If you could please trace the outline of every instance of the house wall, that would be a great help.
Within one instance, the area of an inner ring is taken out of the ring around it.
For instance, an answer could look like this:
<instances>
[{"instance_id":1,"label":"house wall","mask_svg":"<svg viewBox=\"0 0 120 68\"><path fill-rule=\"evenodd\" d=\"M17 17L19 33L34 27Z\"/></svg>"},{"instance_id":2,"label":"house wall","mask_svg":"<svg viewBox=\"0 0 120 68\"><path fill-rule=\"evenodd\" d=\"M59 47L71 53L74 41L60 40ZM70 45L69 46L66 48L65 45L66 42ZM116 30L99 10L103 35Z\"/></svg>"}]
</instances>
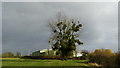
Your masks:
<instances>
[{"instance_id":1,"label":"house wall","mask_svg":"<svg viewBox=\"0 0 120 68\"><path fill-rule=\"evenodd\" d=\"M40 53L40 51L35 52L30 55L32 56L55 56L56 55L56 51L50 50L48 51L47 51Z\"/></svg>"}]
</instances>

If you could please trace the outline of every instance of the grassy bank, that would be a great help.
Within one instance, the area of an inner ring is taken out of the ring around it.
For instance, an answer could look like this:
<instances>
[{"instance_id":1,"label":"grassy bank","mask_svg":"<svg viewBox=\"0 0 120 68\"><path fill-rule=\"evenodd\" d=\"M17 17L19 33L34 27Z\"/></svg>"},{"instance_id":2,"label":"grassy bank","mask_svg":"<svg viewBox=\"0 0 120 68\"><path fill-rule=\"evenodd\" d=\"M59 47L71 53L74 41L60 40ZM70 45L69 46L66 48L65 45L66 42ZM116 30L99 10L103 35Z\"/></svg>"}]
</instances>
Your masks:
<instances>
[{"instance_id":1,"label":"grassy bank","mask_svg":"<svg viewBox=\"0 0 120 68\"><path fill-rule=\"evenodd\" d=\"M30 59L26 59L12 58L2 58L4 59L0 59L2 61L2 65L5 66L85 66L86 67L93 66L93 65L88 63L88 60L69 60L65 61L57 60L44 60Z\"/></svg>"}]
</instances>

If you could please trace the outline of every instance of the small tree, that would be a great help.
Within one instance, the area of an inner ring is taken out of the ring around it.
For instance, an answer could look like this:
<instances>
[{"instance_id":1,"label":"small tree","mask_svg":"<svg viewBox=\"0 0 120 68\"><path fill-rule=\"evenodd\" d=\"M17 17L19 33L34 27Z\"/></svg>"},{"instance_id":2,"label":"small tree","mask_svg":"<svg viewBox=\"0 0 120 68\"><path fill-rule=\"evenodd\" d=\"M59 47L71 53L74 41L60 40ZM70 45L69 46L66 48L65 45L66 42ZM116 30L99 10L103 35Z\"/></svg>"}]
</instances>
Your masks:
<instances>
[{"instance_id":1,"label":"small tree","mask_svg":"<svg viewBox=\"0 0 120 68\"><path fill-rule=\"evenodd\" d=\"M10 52L6 52L2 54L2 57L7 58L14 57L14 54Z\"/></svg>"},{"instance_id":2,"label":"small tree","mask_svg":"<svg viewBox=\"0 0 120 68\"><path fill-rule=\"evenodd\" d=\"M90 53L86 50L82 50L81 53L82 53L82 57L81 57L83 60L88 59L88 54Z\"/></svg>"},{"instance_id":3,"label":"small tree","mask_svg":"<svg viewBox=\"0 0 120 68\"><path fill-rule=\"evenodd\" d=\"M20 52L16 52L16 57L21 57L21 53Z\"/></svg>"},{"instance_id":4,"label":"small tree","mask_svg":"<svg viewBox=\"0 0 120 68\"><path fill-rule=\"evenodd\" d=\"M73 19L69 19L64 16L65 15L59 14L58 14L57 18L58 18L55 22L51 23L49 23L51 29L53 34L51 35L53 35L50 39L49 43L52 45L52 49L54 50L58 50L60 54L62 59L68 58L69 57L73 55L73 51L77 50L76 49L76 45L78 44L79 45L83 44L83 42L79 41L78 36L79 38L79 32L82 26L82 24L80 24L80 22Z\"/></svg>"},{"instance_id":5,"label":"small tree","mask_svg":"<svg viewBox=\"0 0 120 68\"><path fill-rule=\"evenodd\" d=\"M110 54L112 54L112 51L109 49L105 49L105 53Z\"/></svg>"}]
</instances>

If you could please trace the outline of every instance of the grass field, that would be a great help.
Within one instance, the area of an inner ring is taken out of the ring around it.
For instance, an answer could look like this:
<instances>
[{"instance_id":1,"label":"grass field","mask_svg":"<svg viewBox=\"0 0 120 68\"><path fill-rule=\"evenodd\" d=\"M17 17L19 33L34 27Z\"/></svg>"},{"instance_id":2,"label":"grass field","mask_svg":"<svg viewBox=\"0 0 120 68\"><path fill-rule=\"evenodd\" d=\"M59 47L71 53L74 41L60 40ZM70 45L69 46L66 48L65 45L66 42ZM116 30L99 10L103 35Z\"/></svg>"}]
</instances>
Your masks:
<instances>
[{"instance_id":1,"label":"grass field","mask_svg":"<svg viewBox=\"0 0 120 68\"><path fill-rule=\"evenodd\" d=\"M93 66L93 64L89 64L88 61L89 60L69 60L65 61L57 60L45 60L31 59L26 59L12 58L2 58L4 59L0 59L2 62L2 66L77 66L86 67L84 68L88 67L86 68Z\"/></svg>"}]
</instances>

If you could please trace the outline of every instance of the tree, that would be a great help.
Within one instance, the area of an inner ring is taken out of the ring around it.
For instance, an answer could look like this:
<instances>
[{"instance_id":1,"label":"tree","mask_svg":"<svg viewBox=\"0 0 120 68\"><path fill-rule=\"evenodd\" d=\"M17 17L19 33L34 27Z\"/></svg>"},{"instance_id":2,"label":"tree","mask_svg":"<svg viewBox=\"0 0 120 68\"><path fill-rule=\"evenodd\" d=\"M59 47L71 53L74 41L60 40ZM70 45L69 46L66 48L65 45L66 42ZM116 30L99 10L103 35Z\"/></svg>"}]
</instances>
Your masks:
<instances>
[{"instance_id":1,"label":"tree","mask_svg":"<svg viewBox=\"0 0 120 68\"><path fill-rule=\"evenodd\" d=\"M21 57L21 53L20 52L16 52L16 57Z\"/></svg>"},{"instance_id":2,"label":"tree","mask_svg":"<svg viewBox=\"0 0 120 68\"><path fill-rule=\"evenodd\" d=\"M53 36L50 38L49 42L52 46L53 51L54 50L58 50L60 54L62 59L68 58L69 57L73 55L73 51L77 50L76 49L76 46L79 45L83 44L83 42L82 42L78 39L79 35L79 32L82 26L82 24L80 24L80 22L74 19L69 19L64 15L63 15L60 13L58 13L57 18L57 20L51 23L49 23L52 33Z\"/></svg>"},{"instance_id":3,"label":"tree","mask_svg":"<svg viewBox=\"0 0 120 68\"><path fill-rule=\"evenodd\" d=\"M86 50L82 50L81 53L82 53L82 57L81 58L85 60L86 59L88 59L88 54L90 53Z\"/></svg>"},{"instance_id":4,"label":"tree","mask_svg":"<svg viewBox=\"0 0 120 68\"><path fill-rule=\"evenodd\" d=\"M10 57L14 57L14 54L10 52L6 52L2 54L2 57L9 58Z\"/></svg>"},{"instance_id":5,"label":"tree","mask_svg":"<svg viewBox=\"0 0 120 68\"><path fill-rule=\"evenodd\" d=\"M105 49L105 53L110 54L112 54L112 51L109 49Z\"/></svg>"},{"instance_id":6,"label":"tree","mask_svg":"<svg viewBox=\"0 0 120 68\"><path fill-rule=\"evenodd\" d=\"M102 52L102 50L101 49L97 49L93 52L96 54L98 54Z\"/></svg>"}]
</instances>

